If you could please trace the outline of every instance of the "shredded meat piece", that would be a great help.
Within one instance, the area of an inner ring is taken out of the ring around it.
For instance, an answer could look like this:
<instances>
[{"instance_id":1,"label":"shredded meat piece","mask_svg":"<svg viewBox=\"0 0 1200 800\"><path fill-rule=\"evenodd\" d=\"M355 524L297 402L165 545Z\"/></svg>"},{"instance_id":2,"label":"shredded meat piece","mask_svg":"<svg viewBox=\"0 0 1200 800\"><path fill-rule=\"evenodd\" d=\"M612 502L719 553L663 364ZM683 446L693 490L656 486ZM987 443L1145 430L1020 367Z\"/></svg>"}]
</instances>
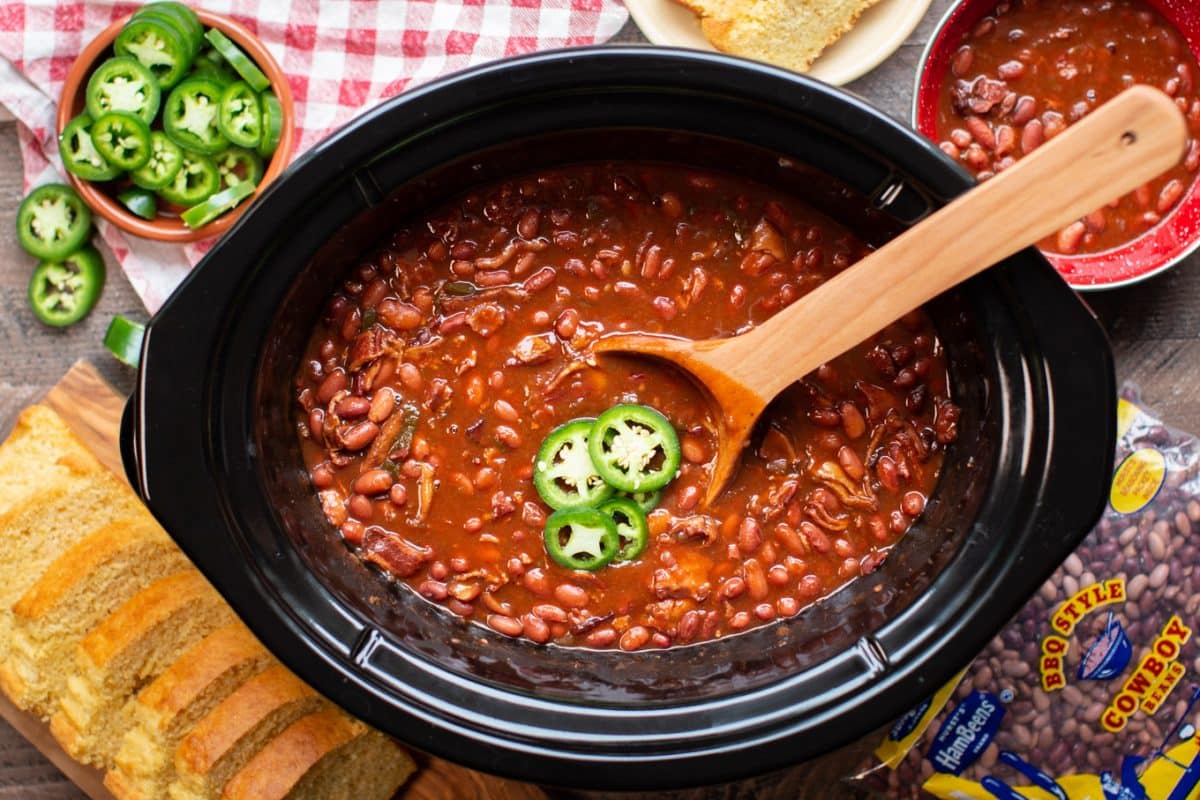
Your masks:
<instances>
[{"instance_id":1,"label":"shredded meat piece","mask_svg":"<svg viewBox=\"0 0 1200 800\"><path fill-rule=\"evenodd\" d=\"M489 337L498 331L505 323L507 316L505 311L500 305L488 302L479 304L467 311L467 325L474 331L485 338Z\"/></svg>"},{"instance_id":2,"label":"shredded meat piece","mask_svg":"<svg viewBox=\"0 0 1200 800\"><path fill-rule=\"evenodd\" d=\"M788 257L786 246L782 236L775 226L764 218L759 220L752 232L749 243L749 250L767 252L778 261L786 261Z\"/></svg>"},{"instance_id":3,"label":"shredded meat piece","mask_svg":"<svg viewBox=\"0 0 1200 800\"><path fill-rule=\"evenodd\" d=\"M513 359L509 365L523 364L527 365L543 363L553 357L554 342L551 334L528 335L518 342L513 351Z\"/></svg>"},{"instance_id":4,"label":"shredded meat piece","mask_svg":"<svg viewBox=\"0 0 1200 800\"><path fill-rule=\"evenodd\" d=\"M956 111L964 116L986 114L1003 101L1009 90L1006 82L981 76L972 82L960 80L956 82L953 91L952 103Z\"/></svg>"},{"instance_id":5,"label":"shredded meat piece","mask_svg":"<svg viewBox=\"0 0 1200 800\"><path fill-rule=\"evenodd\" d=\"M706 545L717 539L720 527L718 521L706 515L698 514L685 517L678 517L672 518L668 531L677 538L701 538Z\"/></svg>"},{"instance_id":6,"label":"shredded meat piece","mask_svg":"<svg viewBox=\"0 0 1200 800\"><path fill-rule=\"evenodd\" d=\"M804 505L804 513L819 526L827 530L839 532L845 530L849 527L850 521L848 517L832 515L822 504L815 502L809 502Z\"/></svg>"},{"instance_id":7,"label":"shredded meat piece","mask_svg":"<svg viewBox=\"0 0 1200 800\"><path fill-rule=\"evenodd\" d=\"M699 555L684 551L676 554L676 562L669 567L660 567L653 572L650 583L650 588L654 595L661 600L686 598L702 603L712 594L712 586L708 576L708 560Z\"/></svg>"},{"instance_id":8,"label":"shredded meat piece","mask_svg":"<svg viewBox=\"0 0 1200 800\"><path fill-rule=\"evenodd\" d=\"M866 486L865 481L860 485L856 484L836 462L826 461L821 463L812 470L812 477L834 493L843 504L850 507L865 510L876 510L878 506L876 496Z\"/></svg>"},{"instance_id":9,"label":"shredded meat piece","mask_svg":"<svg viewBox=\"0 0 1200 800\"><path fill-rule=\"evenodd\" d=\"M491 507L493 515L497 519L512 513L516 510L517 506L512 497L502 492L496 492L491 499Z\"/></svg>"},{"instance_id":10,"label":"shredded meat piece","mask_svg":"<svg viewBox=\"0 0 1200 800\"><path fill-rule=\"evenodd\" d=\"M407 578L417 573L425 563L432 559L432 549L415 544L401 536L377 526L369 526L364 533L363 547L364 559L401 578Z\"/></svg>"},{"instance_id":11,"label":"shredded meat piece","mask_svg":"<svg viewBox=\"0 0 1200 800\"><path fill-rule=\"evenodd\" d=\"M403 352L403 347L399 346L399 353L396 349L397 337L391 332L378 326L374 326L369 329L357 335L349 348L347 370L354 373L367 363L388 353L400 356Z\"/></svg>"}]
</instances>

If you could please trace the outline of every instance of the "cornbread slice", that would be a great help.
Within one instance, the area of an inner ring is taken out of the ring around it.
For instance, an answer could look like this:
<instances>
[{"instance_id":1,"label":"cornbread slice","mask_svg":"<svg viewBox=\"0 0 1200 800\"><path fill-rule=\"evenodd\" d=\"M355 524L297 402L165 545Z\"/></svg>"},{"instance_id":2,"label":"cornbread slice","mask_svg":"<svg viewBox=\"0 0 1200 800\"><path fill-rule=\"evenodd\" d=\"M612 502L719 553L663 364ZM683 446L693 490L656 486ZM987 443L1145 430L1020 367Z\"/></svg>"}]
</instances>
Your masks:
<instances>
[{"instance_id":1,"label":"cornbread slice","mask_svg":"<svg viewBox=\"0 0 1200 800\"><path fill-rule=\"evenodd\" d=\"M676 0L701 16L701 27L704 34L713 45L722 51L770 63L800 72L807 72L814 61L825 49L853 27L861 13L879 0Z\"/></svg>"},{"instance_id":2,"label":"cornbread slice","mask_svg":"<svg viewBox=\"0 0 1200 800\"><path fill-rule=\"evenodd\" d=\"M101 468L59 416L48 406L37 404L22 411L10 435L0 447L0 473L6 477L0 484L0 515L5 514L38 487L54 484L58 479L79 471L89 471Z\"/></svg>"},{"instance_id":3,"label":"cornbread slice","mask_svg":"<svg viewBox=\"0 0 1200 800\"><path fill-rule=\"evenodd\" d=\"M76 651L76 674L69 676L62 694L58 696L60 710L51 719L51 732L72 758L100 766L111 767L118 746L124 734L128 716L119 712L137 690L159 676L184 652L210 632L235 620L234 614L196 569L191 569L160 579L136 594L105 619L83 639Z\"/></svg>"},{"instance_id":4,"label":"cornbread slice","mask_svg":"<svg viewBox=\"0 0 1200 800\"><path fill-rule=\"evenodd\" d=\"M10 646L13 617L11 608L45 572L54 560L90 532L117 520L147 513L131 491L87 453L78 454L68 453L58 460L69 472L50 476L0 519L0 660L6 659Z\"/></svg>"},{"instance_id":5,"label":"cornbread slice","mask_svg":"<svg viewBox=\"0 0 1200 800\"><path fill-rule=\"evenodd\" d=\"M115 758L115 768L105 776L105 785L120 800L158 800L166 795L167 786L174 777L174 753L179 742L209 712L248 680L274 663L268 652L239 621L211 632L140 693L125 709L131 716L131 723Z\"/></svg>"},{"instance_id":6,"label":"cornbread slice","mask_svg":"<svg viewBox=\"0 0 1200 800\"><path fill-rule=\"evenodd\" d=\"M220 796L224 800L389 800L415 769L415 765L406 753L384 735L330 707L299 719L266 744L226 785Z\"/></svg>"},{"instance_id":7,"label":"cornbread slice","mask_svg":"<svg viewBox=\"0 0 1200 800\"><path fill-rule=\"evenodd\" d=\"M148 514L144 514L119 520L92 532L61 554L13 607L13 622L8 659L0 666L0 686L18 706L47 717L51 710L51 696L60 693L75 665L75 649L84 636L105 617L154 580L186 569L189 561Z\"/></svg>"},{"instance_id":8,"label":"cornbread slice","mask_svg":"<svg viewBox=\"0 0 1200 800\"><path fill-rule=\"evenodd\" d=\"M311 689L280 665L274 665L248 681L205 716L179 744L173 756L177 778L169 785L168 794L172 800L205 800L217 796L232 776L238 772L264 744L296 720L328 705Z\"/></svg>"}]
</instances>

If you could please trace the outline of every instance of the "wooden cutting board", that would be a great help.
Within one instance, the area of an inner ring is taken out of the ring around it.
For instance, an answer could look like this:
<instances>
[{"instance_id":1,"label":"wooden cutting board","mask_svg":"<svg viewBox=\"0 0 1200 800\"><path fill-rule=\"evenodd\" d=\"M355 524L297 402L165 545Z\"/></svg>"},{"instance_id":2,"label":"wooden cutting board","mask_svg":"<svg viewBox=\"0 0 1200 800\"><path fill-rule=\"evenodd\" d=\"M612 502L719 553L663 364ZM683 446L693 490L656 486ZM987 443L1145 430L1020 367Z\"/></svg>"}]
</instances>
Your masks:
<instances>
[{"instance_id":1,"label":"wooden cutting board","mask_svg":"<svg viewBox=\"0 0 1200 800\"><path fill-rule=\"evenodd\" d=\"M78 361L46 395L45 402L57 412L101 462L124 480L125 476L119 449L119 427L125 400L103 378L93 366L85 361ZM397 796L395 800L454 800L458 798L479 798L489 800L547 800L547 794L537 787L475 772L440 759L414 753L420 768ZM113 800L112 795L103 787L103 772L74 761L58 745L50 733L47 725L38 718L21 711L0 694L0 715L20 733L93 800Z\"/></svg>"}]
</instances>

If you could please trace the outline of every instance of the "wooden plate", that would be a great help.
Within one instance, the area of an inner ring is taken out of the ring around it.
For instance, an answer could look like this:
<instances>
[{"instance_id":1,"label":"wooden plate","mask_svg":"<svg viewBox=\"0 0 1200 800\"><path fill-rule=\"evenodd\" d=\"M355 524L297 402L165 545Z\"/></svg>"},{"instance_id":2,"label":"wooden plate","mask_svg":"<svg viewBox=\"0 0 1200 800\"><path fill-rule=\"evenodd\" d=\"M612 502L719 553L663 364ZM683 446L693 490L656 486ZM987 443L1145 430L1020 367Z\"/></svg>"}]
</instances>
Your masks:
<instances>
[{"instance_id":1,"label":"wooden plate","mask_svg":"<svg viewBox=\"0 0 1200 800\"><path fill-rule=\"evenodd\" d=\"M857 79L880 64L899 48L920 22L933 0L882 0L861 15L853 29L824 51L807 74L830 84L842 85ZM673 0L626 0L626 6L634 20L648 40L656 44L714 51L715 47L702 34L698 15Z\"/></svg>"}]
</instances>

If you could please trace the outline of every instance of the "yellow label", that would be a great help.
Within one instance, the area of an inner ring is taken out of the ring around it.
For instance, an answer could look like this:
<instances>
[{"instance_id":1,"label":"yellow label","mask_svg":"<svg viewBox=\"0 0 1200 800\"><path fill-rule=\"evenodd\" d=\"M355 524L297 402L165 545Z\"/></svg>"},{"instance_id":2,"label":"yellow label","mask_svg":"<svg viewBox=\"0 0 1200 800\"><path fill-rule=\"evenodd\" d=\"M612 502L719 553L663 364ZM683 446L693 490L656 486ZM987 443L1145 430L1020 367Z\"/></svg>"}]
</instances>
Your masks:
<instances>
[{"instance_id":1,"label":"yellow label","mask_svg":"<svg viewBox=\"0 0 1200 800\"><path fill-rule=\"evenodd\" d=\"M881 763L892 769L899 765L912 748L916 745L935 718L944 709L954 690L962 680L966 672L965 668L938 690L930 699L929 704L907 734L901 739L892 739L890 734L875 751L875 755Z\"/></svg>"},{"instance_id":2,"label":"yellow label","mask_svg":"<svg viewBox=\"0 0 1200 800\"><path fill-rule=\"evenodd\" d=\"M1130 429L1138 417L1142 412L1140 408L1124 399L1118 399L1117 418L1117 434L1118 438L1123 437Z\"/></svg>"},{"instance_id":3,"label":"yellow label","mask_svg":"<svg viewBox=\"0 0 1200 800\"><path fill-rule=\"evenodd\" d=\"M1117 513L1129 514L1139 511L1154 499L1162 485L1166 474L1166 458L1160 451L1154 448L1144 448L1130 454L1116 469L1112 483L1110 495L1110 504Z\"/></svg>"}]
</instances>

